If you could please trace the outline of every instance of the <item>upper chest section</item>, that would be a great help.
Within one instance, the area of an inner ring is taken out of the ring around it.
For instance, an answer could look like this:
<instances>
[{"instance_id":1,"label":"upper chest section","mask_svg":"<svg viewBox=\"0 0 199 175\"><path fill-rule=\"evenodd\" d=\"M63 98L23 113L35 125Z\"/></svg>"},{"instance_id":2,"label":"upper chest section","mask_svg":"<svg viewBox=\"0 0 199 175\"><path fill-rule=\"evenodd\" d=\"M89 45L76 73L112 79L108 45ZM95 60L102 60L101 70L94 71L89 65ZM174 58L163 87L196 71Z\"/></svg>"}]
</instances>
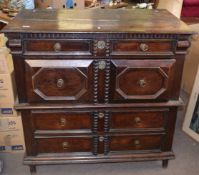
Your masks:
<instances>
[{"instance_id":1,"label":"upper chest section","mask_svg":"<svg viewBox=\"0 0 199 175\"><path fill-rule=\"evenodd\" d=\"M188 38L191 34L191 32L185 24L165 10L73 10L24 10L11 22L5 28L3 32L5 32L9 39L8 45L11 49L13 54L32 55L59 55L81 57L85 56L104 57L121 57L143 55L167 55L174 55L179 50L178 47L185 47L180 50L185 50L189 45Z\"/></svg>"}]
</instances>

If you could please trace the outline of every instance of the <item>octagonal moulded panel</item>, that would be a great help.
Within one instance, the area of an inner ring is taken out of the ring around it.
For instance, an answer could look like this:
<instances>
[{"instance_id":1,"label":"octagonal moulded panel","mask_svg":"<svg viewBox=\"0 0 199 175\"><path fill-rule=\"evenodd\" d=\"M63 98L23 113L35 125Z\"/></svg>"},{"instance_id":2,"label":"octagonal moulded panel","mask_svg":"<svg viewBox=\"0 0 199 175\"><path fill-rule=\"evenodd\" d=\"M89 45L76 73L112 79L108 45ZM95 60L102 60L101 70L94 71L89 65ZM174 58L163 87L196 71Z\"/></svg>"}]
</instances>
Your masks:
<instances>
[{"instance_id":1,"label":"octagonal moulded panel","mask_svg":"<svg viewBox=\"0 0 199 175\"><path fill-rule=\"evenodd\" d=\"M38 99L38 95L42 100L70 100L77 101L85 95L90 89L88 81L88 73L90 70L90 66L91 62L78 62L78 60L73 61L71 60L59 60L55 61L53 60L49 60L45 62L42 60L38 61L34 60L27 60L28 66L27 70L28 74L25 76L32 76L32 82L27 82L27 87L30 87L29 96L30 101L34 101ZM37 97L34 96L37 95Z\"/></svg>"},{"instance_id":2,"label":"octagonal moulded panel","mask_svg":"<svg viewBox=\"0 0 199 175\"><path fill-rule=\"evenodd\" d=\"M171 67L174 65L175 61L171 60L170 62L165 62L165 64L163 65L157 65L160 63L156 60L147 60L144 64L137 60L128 61L128 64L125 64L125 61L120 62L116 61L114 61L114 65L116 69L116 78L115 83L116 81L115 89L118 94L124 99L130 100L135 99L155 99L159 97L159 96L167 91L168 87L168 83L171 78L170 71ZM125 65L128 65L128 67L125 67ZM129 65L131 62L130 67Z\"/></svg>"},{"instance_id":3,"label":"octagonal moulded panel","mask_svg":"<svg viewBox=\"0 0 199 175\"><path fill-rule=\"evenodd\" d=\"M85 75L77 68L69 68L65 69L55 68L41 68L33 77L33 84L34 92L38 94L41 97L46 100L53 100L57 99L68 100L76 100L80 98L86 91L87 79Z\"/></svg>"},{"instance_id":4,"label":"octagonal moulded panel","mask_svg":"<svg viewBox=\"0 0 199 175\"><path fill-rule=\"evenodd\" d=\"M167 76L161 68L152 68L154 69L148 68L126 68L122 73L118 75L116 84L117 90L118 93L127 99L138 98L156 98L166 90L167 82Z\"/></svg>"}]
</instances>

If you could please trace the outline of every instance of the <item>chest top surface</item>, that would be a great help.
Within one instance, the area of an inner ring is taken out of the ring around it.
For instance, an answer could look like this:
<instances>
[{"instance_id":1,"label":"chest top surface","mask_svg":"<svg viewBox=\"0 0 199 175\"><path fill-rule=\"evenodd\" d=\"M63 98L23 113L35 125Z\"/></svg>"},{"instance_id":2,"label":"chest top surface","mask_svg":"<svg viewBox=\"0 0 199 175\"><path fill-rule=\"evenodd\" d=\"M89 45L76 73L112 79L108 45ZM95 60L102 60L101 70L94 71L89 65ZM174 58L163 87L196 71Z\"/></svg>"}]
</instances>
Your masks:
<instances>
[{"instance_id":1,"label":"chest top surface","mask_svg":"<svg viewBox=\"0 0 199 175\"><path fill-rule=\"evenodd\" d=\"M27 32L37 33L48 32L87 32L95 32L100 33L106 32L113 33L117 32L132 33L157 33L186 34L190 34L192 33L189 29L186 24L179 20L166 10L156 10L122 9L112 10L110 9L84 10L24 10L19 13L14 20L13 20L4 28L3 32L18 32L22 33Z\"/></svg>"}]
</instances>

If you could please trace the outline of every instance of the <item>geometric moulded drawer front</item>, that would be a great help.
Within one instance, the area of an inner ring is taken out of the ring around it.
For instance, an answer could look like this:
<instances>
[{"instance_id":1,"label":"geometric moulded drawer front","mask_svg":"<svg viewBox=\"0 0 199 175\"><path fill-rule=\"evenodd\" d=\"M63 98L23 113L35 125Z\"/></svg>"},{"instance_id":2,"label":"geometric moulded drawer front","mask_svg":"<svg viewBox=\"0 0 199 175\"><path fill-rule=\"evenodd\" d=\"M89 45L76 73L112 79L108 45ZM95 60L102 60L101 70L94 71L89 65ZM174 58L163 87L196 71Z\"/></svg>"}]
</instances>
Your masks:
<instances>
[{"instance_id":1,"label":"geometric moulded drawer front","mask_svg":"<svg viewBox=\"0 0 199 175\"><path fill-rule=\"evenodd\" d=\"M73 40L68 40L66 39L62 40L58 39L54 40L50 39L45 39L43 40L26 40L24 43L25 53L29 53L27 54L32 55L38 54L37 55L43 54L60 55L58 54L65 55L76 55L78 51L78 55L91 55L90 48L91 48L91 44L89 40L77 40L79 39Z\"/></svg>"},{"instance_id":2,"label":"geometric moulded drawer front","mask_svg":"<svg viewBox=\"0 0 199 175\"><path fill-rule=\"evenodd\" d=\"M126 130L131 130L138 129L142 130L152 128L158 129L162 129L166 127L167 123L168 110L166 109L143 109L139 110L125 110L117 112L112 112L110 122L110 131L114 131L121 130L119 131Z\"/></svg>"},{"instance_id":3,"label":"geometric moulded drawer front","mask_svg":"<svg viewBox=\"0 0 199 175\"><path fill-rule=\"evenodd\" d=\"M136 135L126 135L114 136L110 136L110 151L127 151L144 150L160 150L161 148L161 143L164 137L163 135L159 135L157 134L153 135L147 134L149 135L138 135L134 134Z\"/></svg>"},{"instance_id":4,"label":"geometric moulded drawer front","mask_svg":"<svg viewBox=\"0 0 199 175\"><path fill-rule=\"evenodd\" d=\"M174 58L169 60L116 60L112 61L113 67L115 74L114 76L115 80L115 93L113 98L118 99L132 100L135 99L156 99L160 96L164 94L167 99L169 95L168 91L171 85L172 84L168 82L171 82L173 78L174 74L174 66L175 62Z\"/></svg>"},{"instance_id":5,"label":"geometric moulded drawer front","mask_svg":"<svg viewBox=\"0 0 199 175\"><path fill-rule=\"evenodd\" d=\"M32 111L32 113L31 114L34 120L34 124L35 130L44 130L42 131L49 130L53 131L58 130L67 131L71 132L74 131L85 132L90 133L92 128L92 117L91 113L87 112L78 111L74 112L68 112L65 110L60 111L56 110L48 110L46 111Z\"/></svg>"},{"instance_id":6,"label":"geometric moulded drawer front","mask_svg":"<svg viewBox=\"0 0 199 175\"><path fill-rule=\"evenodd\" d=\"M65 137L53 138L49 138L37 139L37 149L38 153L67 153L72 152L76 153L81 152L86 152L91 153L93 149L93 141L92 137L88 136L86 137Z\"/></svg>"},{"instance_id":7,"label":"geometric moulded drawer front","mask_svg":"<svg viewBox=\"0 0 199 175\"><path fill-rule=\"evenodd\" d=\"M75 101L82 100L89 101L91 90L91 83L88 82L92 80L92 74L88 74L92 70L91 65L92 61L86 60L88 61L70 60L25 60L26 66L26 85L28 93L28 101L39 101L44 100L48 101L57 100Z\"/></svg>"},{"instance_id":8,"label":"geometric moulded drawer front","mask_svg":"<svg viewBox=\"0 0 199 175\"><path fill-rule=\"evenodd\" d=\"M156 39L157 40L118 40L112 41L112 51L111 55L134 55L138 54L140 55L144 55L149 54L147 55L160 54L172 54L174 47L174 46L171 40L164 40L164 41Z\"/></svg>"}]
</instances>

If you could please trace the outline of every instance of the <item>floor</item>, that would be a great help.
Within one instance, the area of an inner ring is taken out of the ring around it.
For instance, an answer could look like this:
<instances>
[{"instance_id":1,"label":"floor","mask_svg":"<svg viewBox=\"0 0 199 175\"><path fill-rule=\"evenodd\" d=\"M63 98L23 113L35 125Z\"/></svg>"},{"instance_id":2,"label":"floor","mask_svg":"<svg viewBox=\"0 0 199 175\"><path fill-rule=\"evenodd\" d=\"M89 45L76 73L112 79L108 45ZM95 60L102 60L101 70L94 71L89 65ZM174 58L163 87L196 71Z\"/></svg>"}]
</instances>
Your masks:
<instances>
[{"instance_id":1,"label":"floor","mask_svg":"<svg viewBox=\"0 0 199 175\"><path fill-rule=\"evenodd\" d=\"M184 110L180 110L178 114L178 118L174 140L174 144L173 149L176 155L176 159L170 161L167 169L162 169L160 161L150 162L134 162L128 163L106 164L102 164L80 165L65 165L43 166L37 167L37 175L64 175L68 174L73 175L100 175L104 174L115 175L171 175L199 175L199 143L197 143L184 133L181 129L184 116ZM30 175L28 166L23 166L22 160L24 155L21 152L16 154L2 154L0 155L4 162L4 169L2 175ZM187 97L185 93L184 95L185 101L187 101Z\"/></svg>"}]
</instances>

